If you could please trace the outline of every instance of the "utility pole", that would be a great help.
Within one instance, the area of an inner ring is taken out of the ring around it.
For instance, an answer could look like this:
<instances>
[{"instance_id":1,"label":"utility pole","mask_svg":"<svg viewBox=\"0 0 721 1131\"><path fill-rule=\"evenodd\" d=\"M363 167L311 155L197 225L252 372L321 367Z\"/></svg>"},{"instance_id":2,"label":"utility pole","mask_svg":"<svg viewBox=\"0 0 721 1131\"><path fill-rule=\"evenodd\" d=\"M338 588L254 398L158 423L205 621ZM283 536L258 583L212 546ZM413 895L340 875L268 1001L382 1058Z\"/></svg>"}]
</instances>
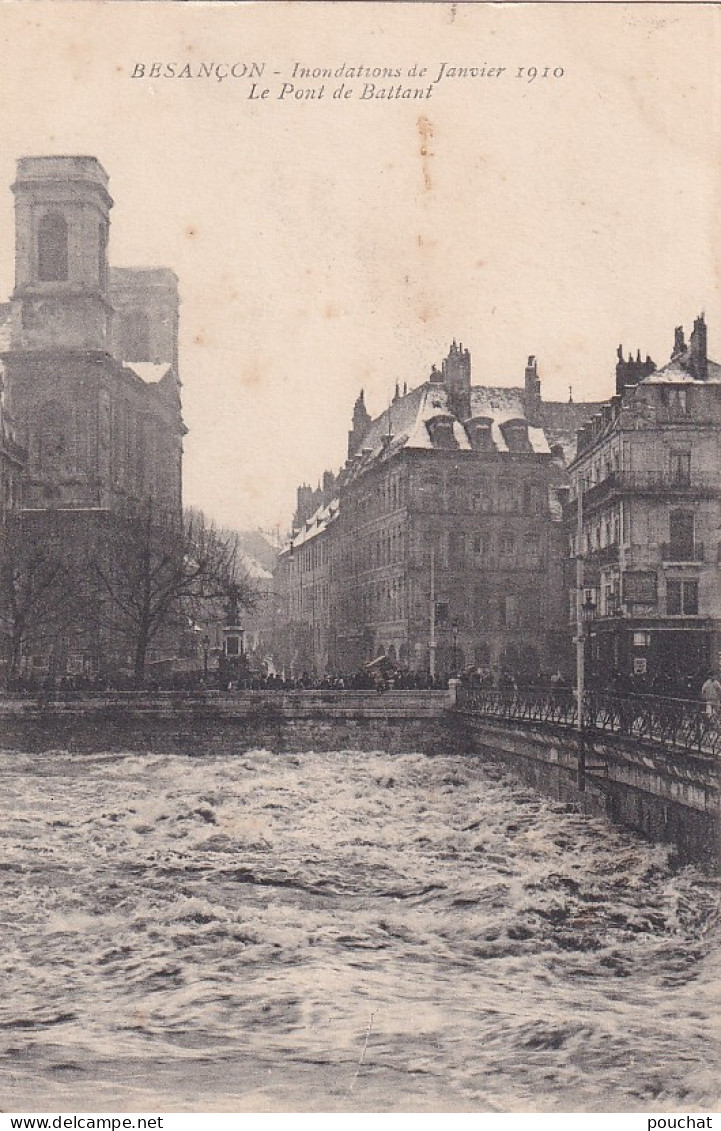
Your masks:
<instances>
[{"instance_id":1,"label":"utility pole","mask_svg":"<svg viewBox=\"0 0 721 1131\"><path fill-rule=\"evenodd\" d=\"M429 669L431 678L435 679L436 638L435 577L435 550L432 546L430 554L430 626L429 649Z\"/></svg>"},{"instance_id":2,"label":"utility pole","mask_svg":"<svg viewBox=\"0 0 721 1131\"><path fill-rule=\"evenodd\" d=\"M578 747L578 786L581 791L585 791L585 740L584 717L585 667L585 644L583 615L584 593L583 519L583 480L579 470L577 477L577 520L576 553L576 681L577 716L576 724Z\"/></svg>"}]
</instances>

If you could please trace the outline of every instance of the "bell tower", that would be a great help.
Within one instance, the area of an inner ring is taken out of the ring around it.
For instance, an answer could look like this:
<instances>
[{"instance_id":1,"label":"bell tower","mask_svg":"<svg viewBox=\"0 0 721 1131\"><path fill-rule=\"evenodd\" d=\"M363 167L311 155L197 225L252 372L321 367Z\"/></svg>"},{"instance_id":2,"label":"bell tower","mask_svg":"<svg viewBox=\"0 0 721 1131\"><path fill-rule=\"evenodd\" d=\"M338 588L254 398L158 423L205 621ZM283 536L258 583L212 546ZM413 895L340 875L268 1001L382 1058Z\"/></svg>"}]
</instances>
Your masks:
<instances>
[{"instance_id":1,"label":"bell tower","mask_svg":"<svg viewBox=\"0 0 721 1131\"><path fill-rule=\"evenodd\" d=\"M113 203L108 191L108 177L98 159L89 156L47 156L20 158L15 182L12 187L15 197L16 235L16 261L14 338L13 347L17 350L107 351L111 312L107 296L108 280L107 252L110 209Z\"/></svg>"}]
</instances>

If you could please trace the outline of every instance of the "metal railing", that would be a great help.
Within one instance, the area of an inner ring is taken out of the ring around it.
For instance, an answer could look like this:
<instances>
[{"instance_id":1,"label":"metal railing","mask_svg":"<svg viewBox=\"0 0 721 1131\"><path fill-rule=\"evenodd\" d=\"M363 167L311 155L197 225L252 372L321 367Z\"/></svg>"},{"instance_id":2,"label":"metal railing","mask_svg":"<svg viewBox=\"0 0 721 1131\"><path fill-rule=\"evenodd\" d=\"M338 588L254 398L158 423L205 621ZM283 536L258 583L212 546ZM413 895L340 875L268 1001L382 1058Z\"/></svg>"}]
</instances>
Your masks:
<instances>
[{"instance_id":1,"label":"metal railing","mask_svg":"<svg viewBox=\"0 0 721 1131\"><path fill-rule=\"evenodd\" d=\"M592 506L611 492L632 493L661 493L689 495L699 494L717 496L721 491L721 484L718 477L711 474L694 471L688 476L674 474L669 470L658 469L641 471L613 471L595 483L586 486L584 490L584 506ZM566 506L569 513L575 513L577 499L569 499Z\"/></svg>"},{"instance_id":2,"label":"metal railing","mask_svg":"<svg viewBox=\"0 0 721 1131\"><path fill-rule=\"evenodd\" d=\"M613 733L688 752L721 755L721 710L698 701L639 695L620 696L606 693L589 692L584 695L583 727L584 733ZM462 687L458 689L456 706L461 712L484 717L527 723L546 724L577 730L577 702L573 691L567 689L547 692L508 692Z\"/></svg>"}]
</instances>

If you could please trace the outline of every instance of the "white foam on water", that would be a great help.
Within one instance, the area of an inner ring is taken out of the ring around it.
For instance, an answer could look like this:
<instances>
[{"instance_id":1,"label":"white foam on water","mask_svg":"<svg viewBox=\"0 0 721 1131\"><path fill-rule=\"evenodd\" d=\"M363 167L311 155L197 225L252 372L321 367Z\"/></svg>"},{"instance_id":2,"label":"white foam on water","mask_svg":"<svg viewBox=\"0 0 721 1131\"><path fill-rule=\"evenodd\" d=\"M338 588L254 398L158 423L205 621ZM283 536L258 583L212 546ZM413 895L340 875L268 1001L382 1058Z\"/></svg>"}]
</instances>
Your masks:
<instances>
[{"instance_id":1,"label":"white foam on water","mask_svg":"<svg viewBox=\"0 0 721 1131\"><path fill-rule=\"evenodd\" d=\"M713 1107L717 1094L719 992L718 883L694 868L672 871L667 851L543 799L495 768L464 757L356 752L283 754L256 750L197 758L160 753L0 755L0 784L7 807L0 834L0 926L3 936L0 1042L6 1109L185 1110L461 1109L492 1110L660 1110Z\"/></svg>"}]
</instances>

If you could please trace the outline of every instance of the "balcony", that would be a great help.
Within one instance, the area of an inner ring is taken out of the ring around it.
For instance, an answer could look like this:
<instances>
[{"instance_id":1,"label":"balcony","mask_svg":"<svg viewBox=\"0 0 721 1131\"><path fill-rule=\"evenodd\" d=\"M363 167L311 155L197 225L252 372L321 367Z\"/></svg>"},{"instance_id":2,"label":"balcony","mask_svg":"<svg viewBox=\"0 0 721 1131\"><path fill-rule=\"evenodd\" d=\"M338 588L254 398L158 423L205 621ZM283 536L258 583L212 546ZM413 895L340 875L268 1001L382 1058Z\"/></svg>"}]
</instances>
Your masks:
<instances>
[{"instance_id":1,"label":"balcony","mask_svg":"<svg viewBox=\"0 0 721 1131\"><path fill-rule=\"evenodd\" d=\"M586 489L583 496L584 511L590 510L614 497L630 495L660 495L672 498L712 498L721 497L721 474L693 473L689 476L672 474L671 470L654 469L643 471L615 471ZM577 501L573 498L564 508L564 515L567 519L576 512Z\"/></svg>"},{"instance_id":2,"label":"balcony","mask_svg":"<svg viewBox=\"0 0 721 1131\"><path fill-rule=\"evenodd\" d=\"M619 545L616 543L589 550L586 560L601 566L618 562L619 558Z\"/></svg>"},{"instance_id":3,"label":"balcony","mask_svg":"<svg viewBox=\"0 0 721 1131\"><path fill-rule=\"evenodd\" d=\"M661 543L661 558L664 563L701 563L705 561L704 548L703 543L697 542L692 546L669 543Z\"/></svg>"}]
</instances>

